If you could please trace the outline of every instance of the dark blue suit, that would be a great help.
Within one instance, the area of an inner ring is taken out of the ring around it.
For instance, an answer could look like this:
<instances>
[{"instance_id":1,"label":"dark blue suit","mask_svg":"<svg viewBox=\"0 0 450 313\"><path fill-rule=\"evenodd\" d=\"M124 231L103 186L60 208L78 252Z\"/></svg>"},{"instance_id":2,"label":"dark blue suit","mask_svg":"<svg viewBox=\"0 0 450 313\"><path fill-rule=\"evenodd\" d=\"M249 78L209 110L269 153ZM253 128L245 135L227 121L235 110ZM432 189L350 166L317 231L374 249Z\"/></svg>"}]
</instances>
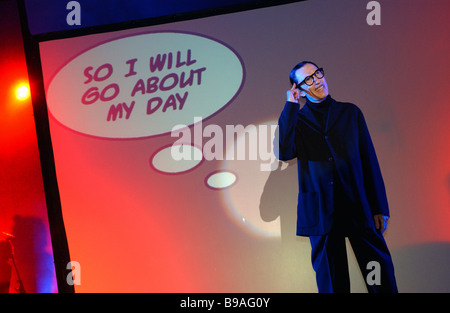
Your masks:
<instances>
[{"instance_id":1,"label":"dark blue suit","mask_svg":"<svg viewBox=\"0 0 450 313\"><path fill-rule=\"evenodd\" d=\"M362 271L371 259L383 263L385 286L390 285L385 291L396 291L392 262L383 237L375 230L373 215L382 214L389 216L389 211L384 183L376 155L363 114L355 104L338 102L328 96L326 100L328 107L323 122L312 109L315 104L307 103L300 111L297 103L287 102L279 118L279 160L288 160L297 158L299 190L297 212L297 235L310 237L312 248L312 256L313 266L316 271L319 291L349 291L348 272L341 275L340 271L347 262L345 251L345 236L349 237Z\"/></svg>"}]
</instances>

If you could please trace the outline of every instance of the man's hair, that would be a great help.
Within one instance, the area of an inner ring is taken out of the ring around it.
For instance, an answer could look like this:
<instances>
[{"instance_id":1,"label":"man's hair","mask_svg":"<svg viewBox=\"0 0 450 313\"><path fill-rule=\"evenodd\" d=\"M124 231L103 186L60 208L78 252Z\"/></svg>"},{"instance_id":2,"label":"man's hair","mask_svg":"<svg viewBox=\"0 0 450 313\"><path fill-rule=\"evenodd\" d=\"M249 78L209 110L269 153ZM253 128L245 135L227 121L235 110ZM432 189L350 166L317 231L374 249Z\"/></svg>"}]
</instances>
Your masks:
<instances>
[{"instance_id":1,"label":"man's hair","mask_svg":"<svg viewBox=\"0 0 450 313\"><path fill-rule=\"evenodd\" d=\"M298 83L296 80L296 75L295 75L297 70L301 68L307 64L311 64L315 66L317 67L315 68L319 68L314 62L308 61L303 61L299 63L291 70L290 75L290 86L292 86L295 82L296 84Z\"/></svg>"}]
</instances>

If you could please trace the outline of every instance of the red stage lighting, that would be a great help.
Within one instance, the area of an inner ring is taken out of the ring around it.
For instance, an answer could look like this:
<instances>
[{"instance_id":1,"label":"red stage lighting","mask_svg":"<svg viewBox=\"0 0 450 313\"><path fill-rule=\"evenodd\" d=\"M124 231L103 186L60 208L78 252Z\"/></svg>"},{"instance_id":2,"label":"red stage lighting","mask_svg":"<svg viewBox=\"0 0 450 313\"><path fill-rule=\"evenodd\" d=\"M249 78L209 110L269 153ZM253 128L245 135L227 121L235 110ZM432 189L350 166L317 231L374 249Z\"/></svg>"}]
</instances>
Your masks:
<instances>
[{"instance_id":1,"label":"red stage lighting","mask_svg":"<svg viewBox=\"0 0 450 313\"><path fill-rule=\"evenodd\" d=\"M15 94L17 99L23 101L23 100L27 100L30 96L30 92L29 87L27 84L21 84L17 86L15 90Z\"/></svg>"}]
</instances>

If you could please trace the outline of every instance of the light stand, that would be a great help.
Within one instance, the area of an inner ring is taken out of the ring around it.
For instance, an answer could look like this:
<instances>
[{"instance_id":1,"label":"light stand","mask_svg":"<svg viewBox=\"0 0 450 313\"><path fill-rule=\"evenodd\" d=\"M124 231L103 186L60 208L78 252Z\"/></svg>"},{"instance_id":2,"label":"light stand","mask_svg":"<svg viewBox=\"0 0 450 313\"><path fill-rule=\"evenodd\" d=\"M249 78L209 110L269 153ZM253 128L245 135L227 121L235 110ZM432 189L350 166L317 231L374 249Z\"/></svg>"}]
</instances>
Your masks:
<instances>
[{"instance_id":1,"label":"light stand","mask_svg":"<svg viewBox=\"0 0 450 313\"><path fill-rule=\"evenodd\" d=\"M13 265L14 268L17 276L17 282L19 283L19 287L15 288L15 290L19 293L26 293L22 280L19 273L18 268L15 261L15 253L14 246L12 242L12 239L16 238L13 235L3 232L2 233L5 237L11 248L11 257Z\"/></svg>"}]
</instances>

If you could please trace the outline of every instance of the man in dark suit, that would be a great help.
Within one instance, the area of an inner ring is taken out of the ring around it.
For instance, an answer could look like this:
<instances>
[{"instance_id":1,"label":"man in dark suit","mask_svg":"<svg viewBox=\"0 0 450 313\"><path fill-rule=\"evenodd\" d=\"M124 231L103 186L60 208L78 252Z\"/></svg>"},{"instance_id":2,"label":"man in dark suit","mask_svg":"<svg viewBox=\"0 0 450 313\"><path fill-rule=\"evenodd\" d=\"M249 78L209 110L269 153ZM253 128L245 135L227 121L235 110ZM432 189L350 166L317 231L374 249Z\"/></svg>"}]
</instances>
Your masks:
<instances>
[{"instance_id":1,"label":"man in dark suit","mask_svg":"<svg viewBox=\"0 0 450 313\"><path fill-rule=\"evenodd\" d=\"M297 159L299 191L297 211L297 236L309 236L312 249L311 257L319 292L350 292L350 285L345 240L348 236L369 292L397 292L392 260L383 235L389 219L389 211L384 183L373 145L361 110L353 104L335 101L329 94L324 71L312 62L304 61L294 67L290 75L292 87L287 93L287 101L279 119L279 160ZM305 105L300 109L299 99L306 99Z\"/></svg>"}]
</instances>

